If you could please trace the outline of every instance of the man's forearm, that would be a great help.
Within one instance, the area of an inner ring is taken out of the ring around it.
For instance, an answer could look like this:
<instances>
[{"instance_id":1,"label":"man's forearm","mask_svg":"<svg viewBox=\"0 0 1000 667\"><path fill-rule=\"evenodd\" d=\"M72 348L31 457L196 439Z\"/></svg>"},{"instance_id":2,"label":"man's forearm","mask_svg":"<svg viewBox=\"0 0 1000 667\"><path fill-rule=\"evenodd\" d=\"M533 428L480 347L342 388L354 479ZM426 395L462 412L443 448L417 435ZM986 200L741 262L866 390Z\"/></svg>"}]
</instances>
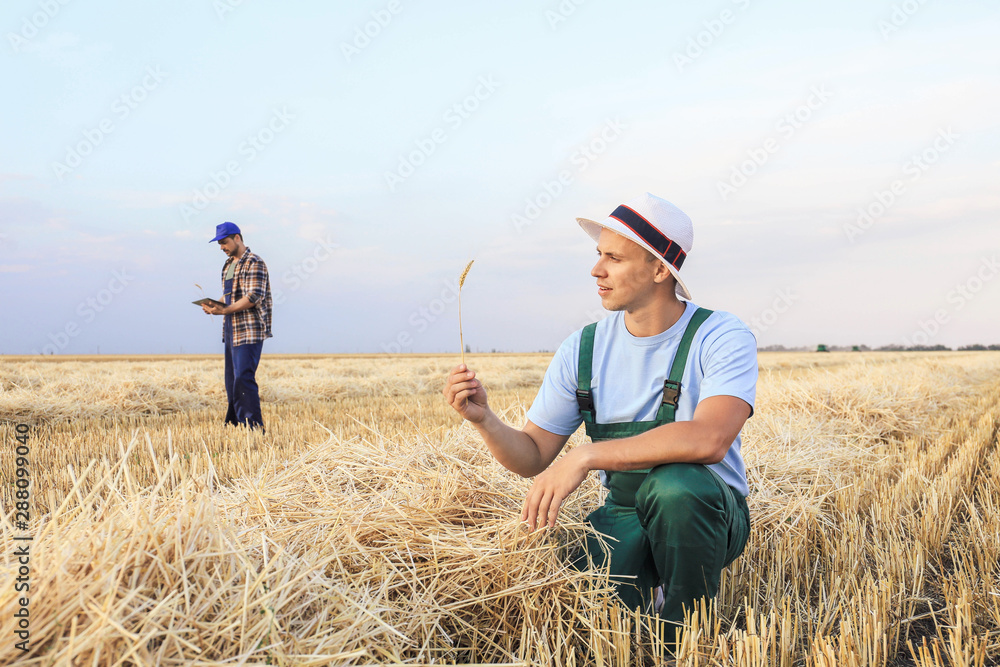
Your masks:
<instances>
[{"instance_id":1,"label":"man's forearm","mask_svg":"<svg viewBox=\"0 0 1000 667\"><path fill-rule=\"evenodd\" d=\"M227 306L223 309L223 314L233 314L250 308L256 305L246 296L244 296L234 303Z\"/></svg>"},{"instance_id":2,"label":"man's forearm","mask_svg":"<svg viewBox=\"0 0 1000 667\"><path fill-rule=\"evenodd\" d=\"M538 446L528 434L503 423L492 410L488 410L482 422L473 424L483 438L494 458L507 469L523 477L531 477L541 472L544 468Z\"/></svg>"},{"instance_id":3,"label":"man's forearm","mask_svg":"<svg viewBox=\"0 0 1000 667\"><path fill-rule=\"evenodd\" d=\"M690 463L711 464L721 461L730 443L722 443L716 434L694 421L683 421L663 425L635 436L619 439L591 443L578 448L587 468L591 470L604 470L619 471L642 470L669 463Z\"/></svg>"},{"instance_id":4,"label":"man's forearm","mask_svg":"<svg viewBox=\"0 0 1000 667\"><path fill-rule=\"evenodd\" d=\"M600 469L616 471L641 470L664 464L679 463L715 464L723 460L752 411L751 405L743 399L731 396L711 396L698 403L693 420L665 424L635 436L578 447L583 465L590 469Z\"/></svg>"}]
</instances>

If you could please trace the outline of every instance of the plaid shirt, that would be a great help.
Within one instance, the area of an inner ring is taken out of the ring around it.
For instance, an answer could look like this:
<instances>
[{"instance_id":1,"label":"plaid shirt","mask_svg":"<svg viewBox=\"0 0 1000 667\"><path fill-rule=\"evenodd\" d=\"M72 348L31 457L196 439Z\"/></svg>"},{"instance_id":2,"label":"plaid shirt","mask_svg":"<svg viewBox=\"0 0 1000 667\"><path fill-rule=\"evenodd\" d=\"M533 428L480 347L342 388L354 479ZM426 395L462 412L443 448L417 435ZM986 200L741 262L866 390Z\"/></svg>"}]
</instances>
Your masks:
<instances>
[{"instance_id":1,"label":"plaid shirt","mask_svg":"<svg viewBox=\"0 0 1000 667\"><path fill-rule=\"evenodd\" d=\"M247 248L239 260L229 257L222 268L223 291L225 291L225 275L231 263L236 262L231 303L239 301L243 296L247 296L254 305L248 309L223 317L232 318L233 346L262 342L265 338L272 337L271 329L272 317L272 299L267 268L263 260ZM223 325L223 342L225 342L225 319Z\"/></svg>"}]
</instances>

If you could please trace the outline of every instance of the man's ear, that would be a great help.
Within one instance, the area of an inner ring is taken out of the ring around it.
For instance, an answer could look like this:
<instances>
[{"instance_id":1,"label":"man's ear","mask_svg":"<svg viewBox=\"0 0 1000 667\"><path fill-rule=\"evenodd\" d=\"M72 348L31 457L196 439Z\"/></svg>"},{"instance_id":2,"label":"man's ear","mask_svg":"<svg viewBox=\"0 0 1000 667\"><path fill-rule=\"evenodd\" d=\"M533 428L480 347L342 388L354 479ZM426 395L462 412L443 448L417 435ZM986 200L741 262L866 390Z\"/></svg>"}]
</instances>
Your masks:
<instances>
[{"instance_id":1,"label":"man's ear","mask_svg":"<svg viewBox=\"0 0 1000 667\"><path fill-rule=\"evenodd\" d=\"M654 274L654 282L661 283L669 280L670 281L676 282L672 274L667 267L662 261L656 260L657 265Z\"/></svg>"}]
</instances>

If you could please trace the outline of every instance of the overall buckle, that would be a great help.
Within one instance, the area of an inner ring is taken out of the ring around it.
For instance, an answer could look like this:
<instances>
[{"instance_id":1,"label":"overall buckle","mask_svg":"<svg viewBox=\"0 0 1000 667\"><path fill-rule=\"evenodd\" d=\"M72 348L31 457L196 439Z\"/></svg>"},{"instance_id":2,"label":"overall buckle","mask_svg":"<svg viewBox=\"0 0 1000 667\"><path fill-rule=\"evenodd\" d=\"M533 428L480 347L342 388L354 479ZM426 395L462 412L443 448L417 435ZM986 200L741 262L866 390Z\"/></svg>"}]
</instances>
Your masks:
<instances>
[{"instance_id":1,"label":"overall buckle","mask_svg":"<svg viewBox=\"0 0 1000 667\"><path fill-rule=\"evenodd\" d=\"M681 384L682 383L668 379L664 383L664 389L662 403L664 404L671 405L675 408L677 408L679 403L679 398L681 394Z\"/></svg>"},{"instance_id":2,"label":"overall buckle","mask_svg":"<svg viewBox=\"0 0 1000 667\"><path fill-rule=\"evenodd\" d=\"M594 405L593 398L590 391L578 389L576 392L577 401L581 411L587 411L594 412Z\"/></svg>"}]
</instances>

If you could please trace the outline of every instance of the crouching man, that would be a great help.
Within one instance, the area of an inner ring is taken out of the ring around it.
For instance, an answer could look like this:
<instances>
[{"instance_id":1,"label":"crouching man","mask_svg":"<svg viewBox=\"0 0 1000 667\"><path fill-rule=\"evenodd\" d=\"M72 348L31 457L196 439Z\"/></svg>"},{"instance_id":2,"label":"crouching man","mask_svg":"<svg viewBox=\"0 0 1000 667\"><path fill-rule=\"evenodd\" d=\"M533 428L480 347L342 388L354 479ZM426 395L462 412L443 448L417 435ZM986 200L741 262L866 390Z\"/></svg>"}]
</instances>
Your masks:
<instances>
[{"instance_id":1,"label":"crouching man","mask_svg":"<svg viewBox=\"0 0 1000 667\"><path fill-rule=\"evenodd\" d=\"M605 504L587 518L597 532L610 537L605 547L593 536L587 541L589 555L597 565L608 566L621 601L630 608L652 611L655 588L664 594L657 613L675 629L694 600L717 595L722 570L742 552L749 536L748 488L739 432L753 412L757 374L756 339L744 323L729 313L696 307L678 273L694 241L691 220L673 204L648 193L620 206L602 223L578 218L579 225L597 242L597 261L592 271L602 303L613 314L572 334L555 353L522 430L504 424L488 406L486 391L474 371L461 364L451 371L443 391L449 405L477 428L497 462L523 477L536 477L523 506L521 519L532 528L555 526L561 503L596 469L609 492ZM582 421L591 441L555 459Z\"/></svg>"}]
</instances>

